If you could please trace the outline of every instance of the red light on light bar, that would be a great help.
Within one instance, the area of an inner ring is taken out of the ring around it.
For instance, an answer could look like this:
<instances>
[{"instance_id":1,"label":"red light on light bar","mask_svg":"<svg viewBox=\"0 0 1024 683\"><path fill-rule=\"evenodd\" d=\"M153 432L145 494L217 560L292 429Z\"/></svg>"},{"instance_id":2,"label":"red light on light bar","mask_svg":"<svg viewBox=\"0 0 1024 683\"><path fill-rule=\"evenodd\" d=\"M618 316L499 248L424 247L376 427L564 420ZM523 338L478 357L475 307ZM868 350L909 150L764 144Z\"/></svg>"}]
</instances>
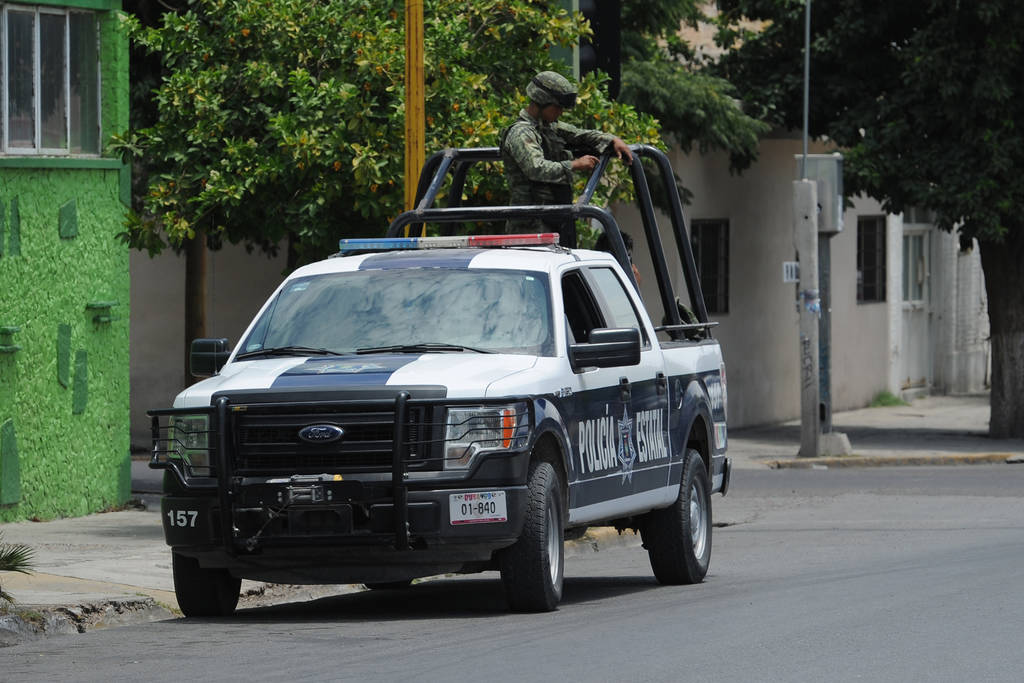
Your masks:
<instances>
[{"instance_id":1,"label":"red light on light bar","mask_svg":"<svg viewBox=\"0 0 1024 683\"><path fill-rule=\"evenodd\" d=\"M468 246L483 247L524 246L558 245L559 237L558 233L539 233L537 234L492 235L468 236Z\"/></svg>"}]
</instances>

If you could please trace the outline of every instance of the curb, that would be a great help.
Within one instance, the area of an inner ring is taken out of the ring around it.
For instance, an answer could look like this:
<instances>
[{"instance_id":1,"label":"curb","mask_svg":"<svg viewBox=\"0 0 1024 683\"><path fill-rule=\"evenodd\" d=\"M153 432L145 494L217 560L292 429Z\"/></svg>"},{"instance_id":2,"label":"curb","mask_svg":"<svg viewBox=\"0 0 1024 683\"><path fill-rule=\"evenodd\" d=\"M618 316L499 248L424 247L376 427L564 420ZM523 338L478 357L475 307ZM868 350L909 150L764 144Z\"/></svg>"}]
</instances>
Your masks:
<instances>
[{"instance_id":1,"label":"curb","mask_svg":"<svg viewBox=\"0 0 1024 683\"><path fill-rule=\"evenodd\" d=\"M924 465L947 466L1002 463L1024 463L1024 456L1007 453L972 453L953 455L888 456L862 456L858 455L777 460L765 461L764 464L771 469L799 469L901 466L919 466Z\"/></svg>"},{"instance_id":2,"label":"curb","mask_svg":"<svg viewBox=\"0 0 1024 683\"><path fill-rule=\"evenodd\" d=\"M140 597L131 599L113 600L70 606L41 606L19 603L0 612L0 647L15 645L26 640L49 636L82 633L92 629L143 623L175 617L174 613L151 597Z\"/></svg>"}]
</instances>

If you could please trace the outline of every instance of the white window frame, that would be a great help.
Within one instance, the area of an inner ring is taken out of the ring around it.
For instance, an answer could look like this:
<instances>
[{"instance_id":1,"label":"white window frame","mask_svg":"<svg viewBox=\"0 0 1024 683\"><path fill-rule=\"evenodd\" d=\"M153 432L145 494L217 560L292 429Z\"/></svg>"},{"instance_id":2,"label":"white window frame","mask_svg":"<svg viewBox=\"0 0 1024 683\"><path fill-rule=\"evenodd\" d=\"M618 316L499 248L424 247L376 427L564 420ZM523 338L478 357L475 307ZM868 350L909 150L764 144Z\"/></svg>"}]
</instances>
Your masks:
<instances>
[{"instance_id":1,"label":"white window frame","mask_svg":"<svg viewBox=\"0 0 1024 683\"><path fill-rule=\"evenodd\" d=\"M102 150L95 152L71 152L71 133L70 48L71 27L70 18L73 13L88 14L95 18L95 12L68 7L26 5L3 3L0 22L0 59L2 66L0 94L3 131L0 154L4 156L67 156L97 158L101 156ZM10 145L9 86L8 16L11 11L25 13L34 12L33 35L33 100L34 134L33 147L19 147ZM42 97L40 36L41 28L40 15L64 16L63 72L64 116L66 144L64 148L42 148ZM97 130L98 140L102 140L102 93L101 82L99 34L97 30L96 101Z\"/></svg>"},{"instance_id":2,"label":"white window frame","mask_svg":"<svg viewBox=\"0 0 1024 683\"><path fill-rule=\"evenodd\" d=\"M928 262L929 234L928 230L911 230L905 224L905 231L903 235L902 275L903 283L903 290L901 300L906 308L922 309L929 298L929 286L930 282ZM914 254L911 246L919 239L921 252L917 261L913 261ZM915 281L919 277L920 296L914 296Z\"/></svg>"}]
</instances>

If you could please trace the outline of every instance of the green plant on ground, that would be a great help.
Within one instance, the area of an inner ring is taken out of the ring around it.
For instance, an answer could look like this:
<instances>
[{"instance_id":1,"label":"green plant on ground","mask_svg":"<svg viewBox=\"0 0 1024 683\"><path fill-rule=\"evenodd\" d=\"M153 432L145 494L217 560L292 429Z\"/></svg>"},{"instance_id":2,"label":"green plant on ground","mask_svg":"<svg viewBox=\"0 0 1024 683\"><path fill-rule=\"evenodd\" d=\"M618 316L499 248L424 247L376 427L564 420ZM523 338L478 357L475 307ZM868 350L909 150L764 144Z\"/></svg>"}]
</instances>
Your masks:
<instances>
[{"instance_id":1,"label":"green plant on ground","mask_svg":"<svg viewBox=\"0 0 1024 683\"><path fill-rule=\"evenodd\" d=\"M869 407L882 407L905 406L910 404L897 396L886 390L877 393L869 405Z\"/></svg>"},{"instance_id":2,"label":"green plant on ground","mask_svg":"<svg viewBox=\"0 0 1024 683\"><path fill-rule=\"evenodd\" d=\"M3 543L2 531L0 531L0 572L18 572L28 574L32 568L32 559L33 551L28 546L21 544L9 544ZM0 602L14 603L13 597L4 591L0 583Z\"/></svg>"}]
</instances>

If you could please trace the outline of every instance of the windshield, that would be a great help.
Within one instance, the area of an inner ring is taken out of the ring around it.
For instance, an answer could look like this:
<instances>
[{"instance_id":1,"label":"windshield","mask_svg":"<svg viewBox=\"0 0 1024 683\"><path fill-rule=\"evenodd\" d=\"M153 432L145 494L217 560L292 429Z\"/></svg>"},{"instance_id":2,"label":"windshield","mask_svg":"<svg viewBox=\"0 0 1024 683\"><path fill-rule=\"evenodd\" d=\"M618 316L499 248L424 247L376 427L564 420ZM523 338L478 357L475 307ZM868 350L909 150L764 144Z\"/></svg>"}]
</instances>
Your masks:
<instances>
[{"instance_id":1,"label":"windshield","mask_svg":"<svg viewBox=\"0 0 1024 683\"><path fill-rule=\"evenodd\" d=\"M240 354L275 348L300 347L346 354L357 350L408 345L440 344L490 352L554 356L551 308L546 276L538 273L504 270L425 268L401 268L326 274L297 279L289 283L266 309L240 348Z\"/></svg>"}]
</instances>

